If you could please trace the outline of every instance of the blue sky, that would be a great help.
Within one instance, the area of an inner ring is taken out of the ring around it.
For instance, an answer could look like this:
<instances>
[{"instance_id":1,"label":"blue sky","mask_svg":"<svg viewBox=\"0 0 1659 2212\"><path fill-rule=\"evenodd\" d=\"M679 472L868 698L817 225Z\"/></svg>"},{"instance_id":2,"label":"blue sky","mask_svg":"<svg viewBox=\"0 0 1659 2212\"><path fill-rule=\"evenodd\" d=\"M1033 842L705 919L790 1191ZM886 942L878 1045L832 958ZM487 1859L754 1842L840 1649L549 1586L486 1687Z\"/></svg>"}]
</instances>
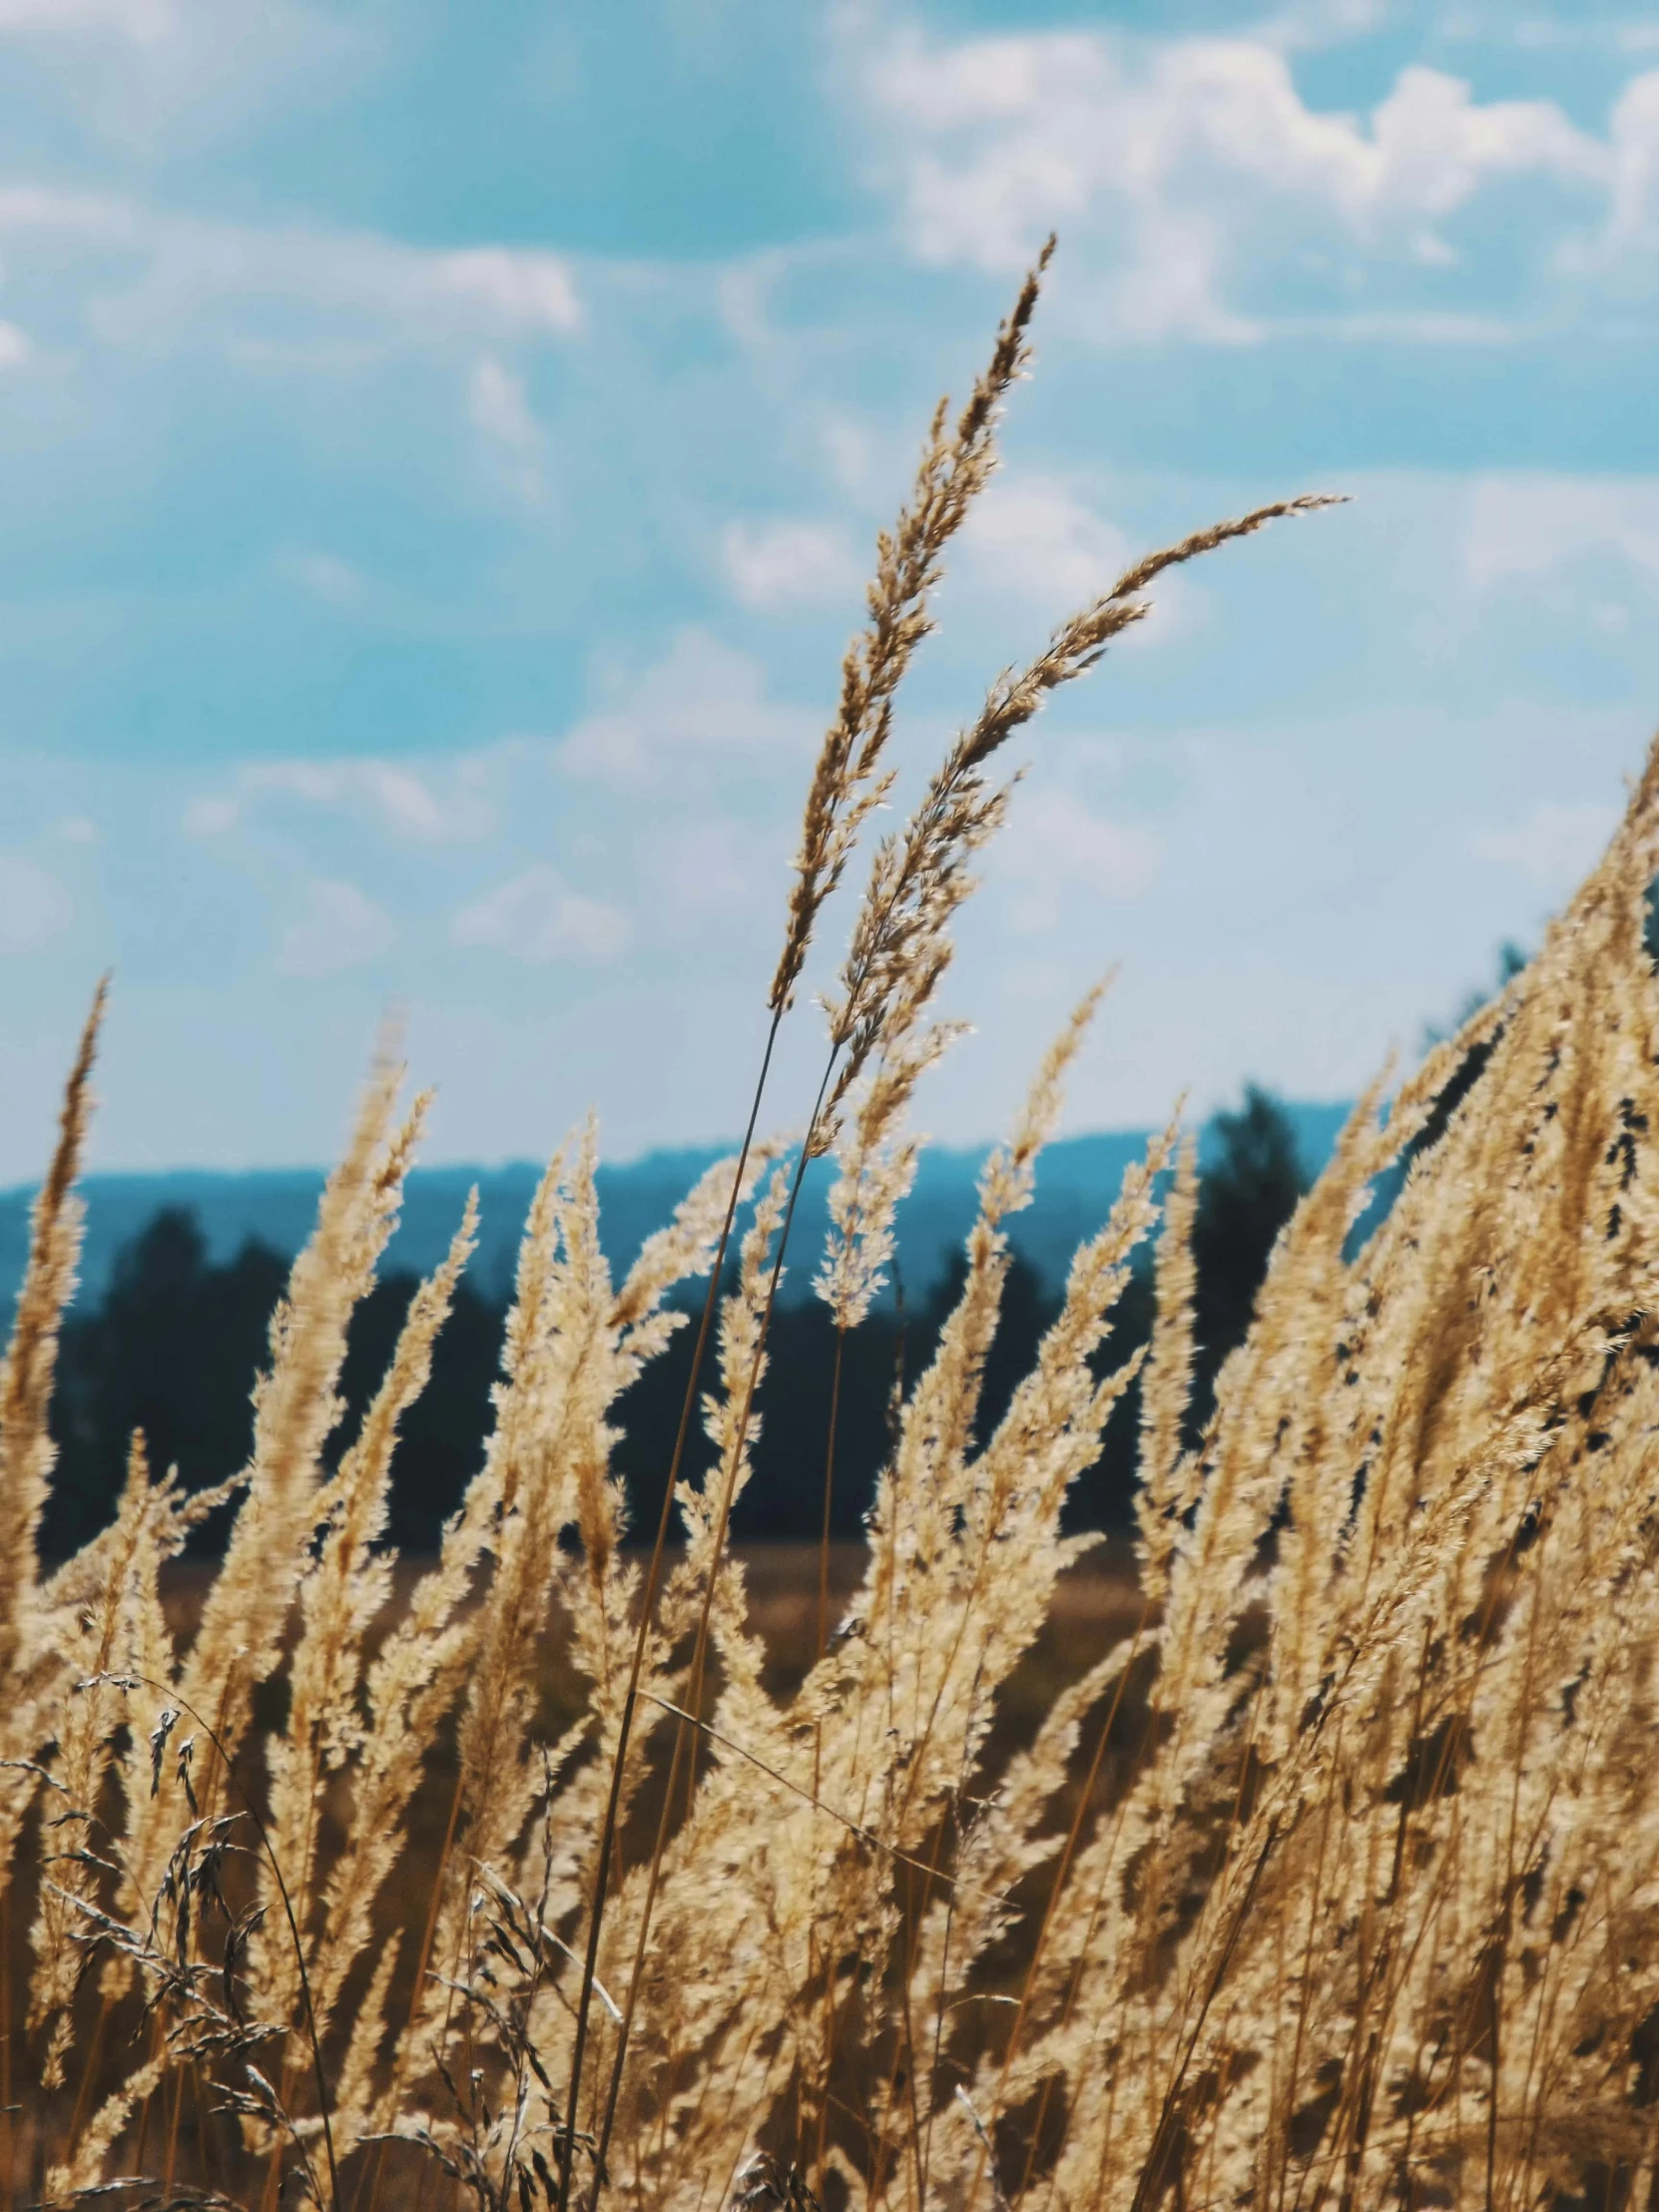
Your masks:
<instances>
[{"instance_id":1,"label":"blue sky","mask_svg":"<svg viewBox=\"0 0 1659 2212\"><path fill-rule=\"evenodd\" d=\"M607 0L605 6L199 0L0 0L0 1181L36 1171L78 1015L101 967L117 973L96 1158L104 1166L304 1162L331 1155L379 1012L400 1005L414 1070L439 1084L435 1157L538 1155L591 1102L613 1155L725 1135L741 1120L801 795L876 530L897 503L935 393L967 385L1034 244L1060 231L1034 380L1014 395L1001 473L955 559L898 738L910 787L993 676L1142 547L1265 497L1335 487L1354 504L1233 549L1178 579L1149 625L1027 736L1028 775L964 928L951 1008L975 1023L920 1115L951 1142L994 1133L1075 992L1112 960L1124 974L1073 1090L1074 1128L1149 1121L1185 1086L1206 1107L1254 1075L1305 1097L1346 1095L1489 973L1502 938L1528 938L1596 850L1659 710L1659 29L1638 9L1291 0L1281 7ZM819 1049L804 1005L778 1107Z\"/></svg>"}]
</instances>

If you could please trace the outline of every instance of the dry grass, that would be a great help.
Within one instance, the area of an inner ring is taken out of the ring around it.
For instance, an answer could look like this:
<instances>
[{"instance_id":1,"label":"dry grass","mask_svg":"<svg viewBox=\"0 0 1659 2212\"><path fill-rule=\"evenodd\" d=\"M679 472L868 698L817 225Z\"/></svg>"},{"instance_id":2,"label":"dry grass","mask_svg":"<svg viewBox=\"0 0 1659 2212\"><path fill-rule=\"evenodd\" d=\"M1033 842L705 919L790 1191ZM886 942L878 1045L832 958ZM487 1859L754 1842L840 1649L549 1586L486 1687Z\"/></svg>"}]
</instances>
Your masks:
<instances>
[{"instance_id":1,"label":"dry grass","mask_svg":"<svg viewBox=\"0 0 1659 2212\"><path fill-rule=\"evenodd\" d=\"M430 1563L396 1562L381 1541L398 1417L420 1387L472 1227L412 1308L380 1395L336 1472L328 1468L345 1332L391 1230L422 1117L381 1063L276 1319L227 1555L194 1582L176 1564L200 1502L153 1478L138 1439L117 1521L63 1568L37 1561L56 1330L76 1264L78 1171L101 1000L73 1074L0 1390L1 2174L14 2202L549 2206L1074 2209L1624 2204L1659 2193L1659 1766L1655 1753L1659 998L1642 931L1659 855L1659 753L1608 849L1525 972L1391 1094L1369 1094L1277 1248L1250 1338L1224 1369L1204 1435L1190 1433L1192 1165L1173 1120L1074 1263L1063 1308L993 1435L976 1420L1010 1250L1096 992L1061 1033L984 1179L958 1304L893 1424L863 1551L765 1563L733 1557L726 1535L765 1407L767 1331L804 1160L833 1148L841 1168L821 1287L843 1338L875 1293L911 1165L910 1097L951 1041L933 1014L973 856L1006 811L987 768L1009 736L1139 614L1158 572L1319 501L1297 500L1200 533L1139 564L990 691L900 830L878 844L848 938L818 1094L794 1151L760 1141L770 1042L740 1157L708 1175L619 1285L601 1256L590 1129L556 1153L528 1217L488 1455ZM813 934L884 777L894 691L925 631L942 552L992 467L996 407L1023 364L1036 272L955 429L942 408L878 573L812 787L771 1014L787 1018ZM611 1463L612 1409L682 1320L667 1294L706 1276L699 1406L718 1455L639 1550ZM1137 1572L1061 1533L1061 1508L1136 1365L1111 1363L1112 1312L1168 1188L1145 1388ZM1367 1241L1352 1233L1378 1177L1406 1156L1404 1188ZM1484 1066L1448 1115L1441 1096L1478 1051Z\"/></svg>"}]
</instances>

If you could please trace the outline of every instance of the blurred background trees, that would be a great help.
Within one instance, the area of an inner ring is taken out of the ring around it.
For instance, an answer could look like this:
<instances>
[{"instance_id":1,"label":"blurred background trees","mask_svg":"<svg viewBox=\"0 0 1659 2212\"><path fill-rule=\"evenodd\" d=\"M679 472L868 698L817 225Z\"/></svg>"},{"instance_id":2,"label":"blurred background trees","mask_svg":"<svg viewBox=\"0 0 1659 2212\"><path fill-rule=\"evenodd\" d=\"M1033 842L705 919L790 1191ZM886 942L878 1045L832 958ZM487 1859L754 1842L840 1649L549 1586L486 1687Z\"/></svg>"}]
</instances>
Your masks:
<instances>
[{"instance_id":1,"label":"blurred background trees","mask_svg":"<svg viewBox=\"0 0 1659 2212\"><path fill-rule=\"evenodd\" d=\"M143 1429L155 1469L176 1466L191 1489L219 1480L245 1462L252 1435L251 1391L288 1260L256 1240L216 1262L192 1211L170 1205L121 1251L102 1302L66 1320L54 1420L61 1462L43 1540L54 1557L74 1549L112 1514L134 1428ZM1208 1410L1216 1370L1245 1333L1274 1241L1308 1183L1293 1123L1279 1100L1251 1085L1239 1110L1218 1115L1210 1131L1195 1232L1199 1366L1195 1415ZM463 1281L423 1394L404 1422L397 1452L390 1536L404 1550L430 1549L483 1451L506 1303ZM833 1338L828 1312L816 1299L781 1306L772 1334L754 1481L734 1520L739 1540L814 1540L820 1532ZM962 1279L959 1260L934 1282L878 1308L848 1342L837 1430L832 1516L835 1535L856 1537L888 1440L894 1375L912 1379L930 1357ZM622 1402L624 1437L616 1452L641 1526L655 1523L695 1334L687 1328ZM1058 1307L1059 1287L1016 1253L985 1381L980 1431L989 1434ZM344 1378L347 1411L333 1442L342 1451L387 1361L417 1277L400 1270L386 1274L354 1320ZM1121 1523L1132 1483L1138 1407L1132 1392L1115 1412L1101 1460L1079 1484L1072 1510L1077 1526ZM1130 1285L1104 1356L1115 1365L1146 1337L1152 1313L1148 1264ZM200 1548L214 1549L221 1533L210 1521L197 1535Z\"/></svg>"}]
</instances>

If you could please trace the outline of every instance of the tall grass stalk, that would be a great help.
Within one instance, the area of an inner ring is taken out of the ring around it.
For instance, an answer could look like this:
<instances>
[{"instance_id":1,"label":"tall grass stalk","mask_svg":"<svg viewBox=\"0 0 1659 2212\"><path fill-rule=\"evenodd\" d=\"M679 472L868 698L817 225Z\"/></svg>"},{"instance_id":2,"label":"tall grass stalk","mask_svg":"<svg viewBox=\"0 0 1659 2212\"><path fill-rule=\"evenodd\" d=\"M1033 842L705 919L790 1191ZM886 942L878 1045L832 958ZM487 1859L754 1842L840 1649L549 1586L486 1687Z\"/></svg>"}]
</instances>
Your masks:
<instances>
[{"instance_id":1,"label":"tall grass stalk","mask_svg":"<svg viewBox=\"0 0 1659 2212\"><path fill-rule=\"evenodd\" d=\"M822 907L837 885L862 823L890 787L879 766L891 728L892 701L916 649L931 626L927 603L945 551L995 464L994 427L1001 400L1028 360L1026 335L1054 243L1050 237L998 335L992 358L948 440L944 400L935 412L912 493L892 533L879 539L877 573L868 590L869 623L844 656L837 713L824 739L807 802L783 948L768 994L770 1019L731 1199L712 1265L650 1563L599 1851L567 2099L568 2116L558 2212L566 2212L574 2167L574 2136L589 2016L627 1749L631 1739L648 1623L655 1608L662 1560L744 1170L759 1120L779 1029L792 1003Z\"/></svg>"}]
</instances>

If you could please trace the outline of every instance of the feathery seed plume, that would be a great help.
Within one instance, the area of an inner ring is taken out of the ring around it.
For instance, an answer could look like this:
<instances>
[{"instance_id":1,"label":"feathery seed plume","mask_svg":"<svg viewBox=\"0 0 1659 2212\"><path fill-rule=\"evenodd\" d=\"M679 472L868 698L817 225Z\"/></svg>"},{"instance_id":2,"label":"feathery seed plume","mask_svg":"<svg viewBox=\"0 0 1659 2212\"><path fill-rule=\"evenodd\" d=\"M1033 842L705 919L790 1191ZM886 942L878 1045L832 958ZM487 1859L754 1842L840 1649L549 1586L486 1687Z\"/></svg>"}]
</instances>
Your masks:
<instances>
[{"instance_id":1,"label":"feathery seed plume","mask_svg":"<svg viewBox=\"0 0 1659 2212\"><path fill-rule=\"evenodd\" d=\"M991 358L952 430L947 433L947 401L938 402L910 497L891 532L878 537L876 574L867 589L868 627L847 647L836 716L826 735L809 791L783 949L767 1000L775 1014L790 1005L820 910L839 881L863 822L889 788L877 773L890 733L894 697L916 649L933 627L927 600L940 575L943 554L995 466L994 430L1001 402L1029 359L1028 329L1055 242L1048 239L997 335Z\"/></svg>"}]
</instances>

